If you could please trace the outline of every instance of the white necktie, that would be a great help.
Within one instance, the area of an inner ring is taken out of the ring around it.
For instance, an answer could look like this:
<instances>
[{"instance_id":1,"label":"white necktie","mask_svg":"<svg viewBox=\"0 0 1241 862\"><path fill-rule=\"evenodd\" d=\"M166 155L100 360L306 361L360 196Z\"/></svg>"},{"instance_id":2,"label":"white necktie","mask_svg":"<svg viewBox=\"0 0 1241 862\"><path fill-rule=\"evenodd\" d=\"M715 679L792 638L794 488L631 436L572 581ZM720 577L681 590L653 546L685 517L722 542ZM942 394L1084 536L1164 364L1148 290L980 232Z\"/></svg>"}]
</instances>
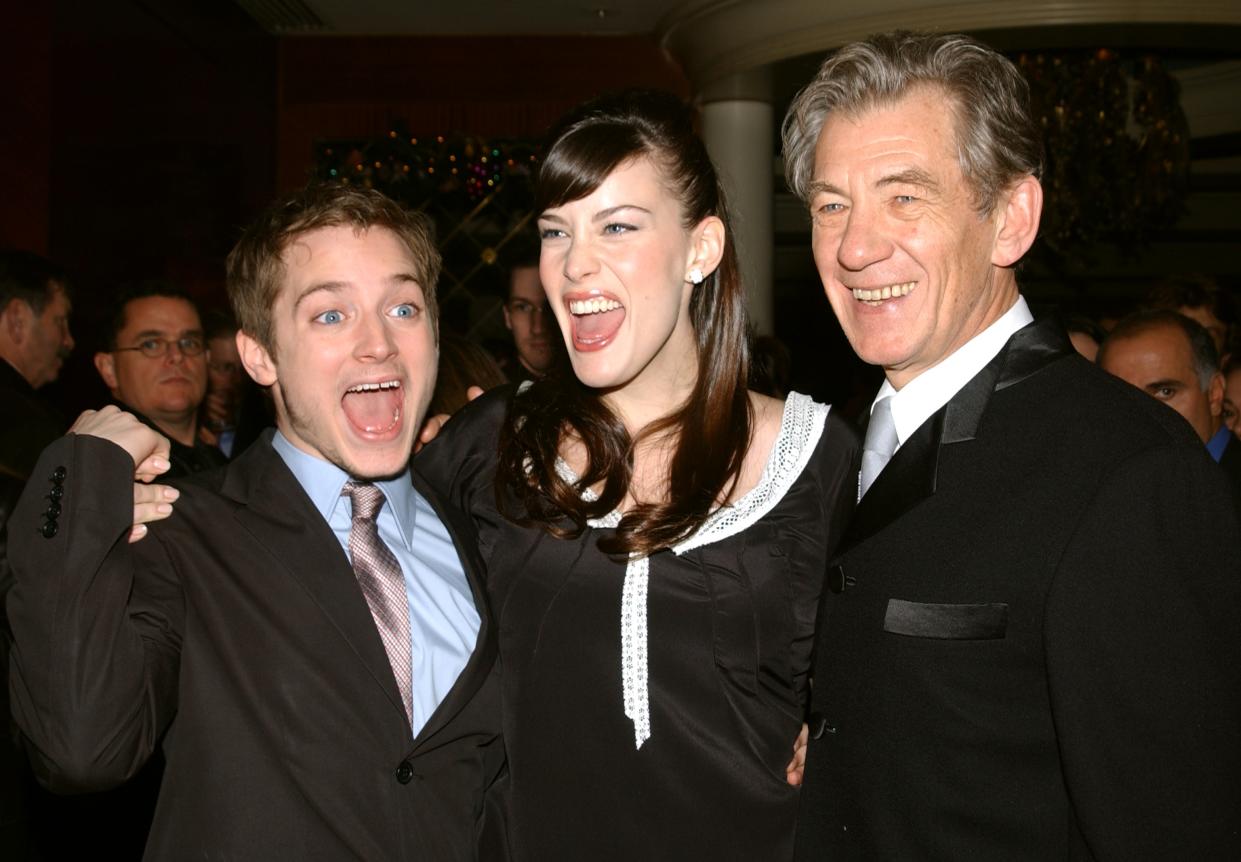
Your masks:
<instances>
[{"instance_id":1,"label":"white necktie","mask_svg":"<svg viewBox=\"0 0 1241 862\"><path fill-rule=\"evenodd\" d=\"M876 403L872 411L865 438L861 464L859 491L859 499L866 493L891 458L897 446L897 435L891 411L891 397L885 397Z\"/></svg>"}]
</instances>

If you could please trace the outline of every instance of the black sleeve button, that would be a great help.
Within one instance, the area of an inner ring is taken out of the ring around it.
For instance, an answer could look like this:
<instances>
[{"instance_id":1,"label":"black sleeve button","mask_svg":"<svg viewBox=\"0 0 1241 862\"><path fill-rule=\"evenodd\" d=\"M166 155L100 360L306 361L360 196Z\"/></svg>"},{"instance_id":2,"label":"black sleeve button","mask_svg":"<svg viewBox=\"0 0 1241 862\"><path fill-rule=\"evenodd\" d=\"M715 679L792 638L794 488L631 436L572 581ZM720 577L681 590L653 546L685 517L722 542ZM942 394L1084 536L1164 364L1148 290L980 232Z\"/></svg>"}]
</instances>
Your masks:
<instances>
[{"instance_id":1,"label":"black sleeve button","mask_svg":"<svg viewBox=\"0 0 1241 862\"><path fill-rule=\"evenodd\" d=\"M59 484L63 482L67 475L66 469L62 466L58 466L53 472L51 478L54 483Z\"/></svg>"},{"instance_id":2,"label":"black sleeve button","mask_svg":"<svg viewBox=\"0 0 1241 862\"><path fill-rule=\"evenodd\" d=\"M403 761L397 768L395 772L395 776L398 782L403 785L407 784L414 778L414 771L411 764L407 761Z\"/></svg>"},{"instance_id":3,"label":"black sleeve button","mask_svg":"<svg viewBox=\"0 0 1241 862\"><path fill-rule=\"evenodd\" d=\"M50 519L44 523L40 531L43 537L47 539L53 538L58 533L58 524L54 519Z\"/></svg>"},{"instance_id":4,"label":"black sleeve button","mask_svg":"<svg viewBox=\"0 0 1241 862\"><path fill-rule=\"evenodd\" d=\"M58 485L52 488L49 492L49 497L54 501L59 501L64 495L64 488Z\"/></svg>"},{"instance_id":5,"label":"black sleeve button","mask_svg":"<svg viewBox=\"0 0 1241 862\"><path fill-rule=\"evenodd\" d=\"M48 506L44 514L47 519L54 520L62 513L61 505L55 501L51 501Z\"/></svg>"}]
</instances>

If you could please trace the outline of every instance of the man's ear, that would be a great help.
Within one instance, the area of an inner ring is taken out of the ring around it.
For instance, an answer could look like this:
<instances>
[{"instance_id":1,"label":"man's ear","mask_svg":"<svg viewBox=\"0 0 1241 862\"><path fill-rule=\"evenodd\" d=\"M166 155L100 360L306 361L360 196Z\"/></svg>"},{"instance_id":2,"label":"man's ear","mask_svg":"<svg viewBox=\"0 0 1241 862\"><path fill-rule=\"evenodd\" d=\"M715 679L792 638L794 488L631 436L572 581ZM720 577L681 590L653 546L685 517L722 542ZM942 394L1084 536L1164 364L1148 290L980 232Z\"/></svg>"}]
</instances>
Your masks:
<instances>
[{"instance_id":1,"label":"man's ear","mask_svg":"<svg viewBox=\"0 0 1241 862\"><path fill-rule=\"evenodd\" d=\"M0 312L0 323L9 341L16 345L22 344L33 323L33 311L27 303L20 299L14 297Z\"/></svg>"},{"instance_id":2,"label":"man's ear","mask_svg":"<svg viewBox=\"0 0 1241 862\"><path fill-rule=\"evenodd\" d=\"M1027 175L1002 194L997 204L998 212L997 232L991 259L993 265L1001 267L1011 267L1024 256L1036 239L1042 211L1043 199L1041 185L1035 177Z\"/></svg>"},{"instance_id":3,"label":"man's ear","mask_svg":"<svg viewBox=\"0 0 1241 862\"><path fill-rule=\"evenodd\" d=\"M1212 417L1218 417L1222 415L1223 405L1225 390L1225 380L1222 373L1217 372L1212 377L1207 390L1208 401Z\"/></svg>"},{"instance_id":4,"label":"man's ear","mask_svg":"<svg viewBox=\"0 0 1241 862\"><path fill-rule=\"evenodd\" d=\"M276 364L266 349L256 340L245 332L240 330L236 333L236 341L241 361L247 372L255 382L264 387L273 385L277 381Z\"/></svg>"},{"instance_id":5,"label":"man's ear","mask_svg":"<svg viewBox=\"0 0 1241 862\"><path fill-rule=\"evenodd\" d=\"M115 358L113 354L109 352L97 352L94 357L94 364L98 372L109 390L115 392L118 387L117 377L115 367Z\"/></svg>"},{"instance_id":6,"label":"man's ear","mask_svg":"<svg viewBox=\"0 0 1241 862\"><path fill-rule=\"evenodd\" d=\"M687 265L685 278L688 282L690 269L698 269L705 278L717 269L723 256L726 240L726 231L722 220L715 216L708 216L695 227L693 234L693 244L691 257Z\"/></svg>"}]
</instances>

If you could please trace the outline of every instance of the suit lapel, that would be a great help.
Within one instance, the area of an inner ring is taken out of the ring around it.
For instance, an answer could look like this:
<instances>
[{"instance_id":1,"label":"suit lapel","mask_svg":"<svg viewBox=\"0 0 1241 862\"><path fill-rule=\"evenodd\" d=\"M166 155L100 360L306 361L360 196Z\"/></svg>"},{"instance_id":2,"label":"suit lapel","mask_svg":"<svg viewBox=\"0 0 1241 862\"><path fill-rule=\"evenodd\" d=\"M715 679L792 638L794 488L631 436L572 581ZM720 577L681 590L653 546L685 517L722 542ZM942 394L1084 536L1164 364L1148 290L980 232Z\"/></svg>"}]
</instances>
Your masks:
<instances>
[{"instance_id":1,"label":"suit lapel","mask_svg":"<svg viewBox=\"0 0 1241 862\"><path fill-rule=\"evenodd\" d=\"M1030 376L1073 350L1067 338L1056 325L1048 322L1035 322L1024 327L1013 335L999 354L906 440L860 502L837 553L843 553L866 540L936 492L938 471L943 448L973 440L993 394Z\"/></svg>"},{"instance_id":2,"label":"suit lapel","mask_svg":"<svg viewBox=\"0 0 1241 862\"><path fill-rule=\"evenodd\" d=\"M229 467L221 492L242 504L234 515L241 526L269 551L278 565L309 594L384 692L408 728L408 720L387 655L369 609L340 543L278 454L270 446L270 431Z\"/></svg>"},{"instance_id":3,"label":"suit lapel","mask_svg":"<svg viewBox=\"0 0 1241 862\"><path fill-rule=\"evenodd\" d=\"M425 744L467 704L491 671L495 661L497 649L485 588L485 573L478 552L478 540L474 529L465 514L444 502L415 472L411 471L411 477L415 488L432 506L449 532L471 590L480 619L480 626L474 650L462 671L448 693L428 719L415 741L415 752Z\"/></svg>"}]
</instances>

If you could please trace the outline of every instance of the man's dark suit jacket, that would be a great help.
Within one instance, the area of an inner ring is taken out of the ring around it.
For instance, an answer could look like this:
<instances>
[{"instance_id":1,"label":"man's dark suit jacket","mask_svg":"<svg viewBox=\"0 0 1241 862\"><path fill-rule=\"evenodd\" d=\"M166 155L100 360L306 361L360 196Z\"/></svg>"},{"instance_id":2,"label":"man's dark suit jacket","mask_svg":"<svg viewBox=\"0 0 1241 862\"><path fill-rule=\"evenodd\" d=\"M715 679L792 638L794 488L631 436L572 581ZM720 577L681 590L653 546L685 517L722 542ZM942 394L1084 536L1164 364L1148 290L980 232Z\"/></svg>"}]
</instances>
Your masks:
<instances>
[{"instance_id":1,"label":"man's dark suit jacket","mask_svg":"<svg viewBox=\"0 0 1241 862\"><path fill-rule=\"evenodd\" d=\"M11 549L18 576L9 609L15 640L12 664L13 715L29 740L40 779L53 788L87 790L111 786L133 774L162 740L168 765L145 858L269 860L472 860L485 789L503 765L494 637L485 606L472 527L424 486L417 488L436 508L456 543L482 619L477 647L455 685L414 740L380 636L341 545L270 443L270 432L228 468L182 481L175 514L135 545L125 543L132 516L132 459L119 447L97 438L69 435L47 448L15 514ZM56 487L62 488L59 515L45 514Z\"/></svg>"},{"instance_id":2,"label":"man's dark suit jacket","mask_svg":"<svg viewBox=\"0 0 1241 862\"><path fill-rule=\"evenodd\" d=\"M1219 470L1185 421L1143 393L1082 361L1059 330L1038 322L1016 333L1001 354L904 443L860 503L830 572L819 621L809 747L796 844L798 860L1142 860L1241 859L1241 547L1231 494Z\"/></svg>"}]
</instances>

